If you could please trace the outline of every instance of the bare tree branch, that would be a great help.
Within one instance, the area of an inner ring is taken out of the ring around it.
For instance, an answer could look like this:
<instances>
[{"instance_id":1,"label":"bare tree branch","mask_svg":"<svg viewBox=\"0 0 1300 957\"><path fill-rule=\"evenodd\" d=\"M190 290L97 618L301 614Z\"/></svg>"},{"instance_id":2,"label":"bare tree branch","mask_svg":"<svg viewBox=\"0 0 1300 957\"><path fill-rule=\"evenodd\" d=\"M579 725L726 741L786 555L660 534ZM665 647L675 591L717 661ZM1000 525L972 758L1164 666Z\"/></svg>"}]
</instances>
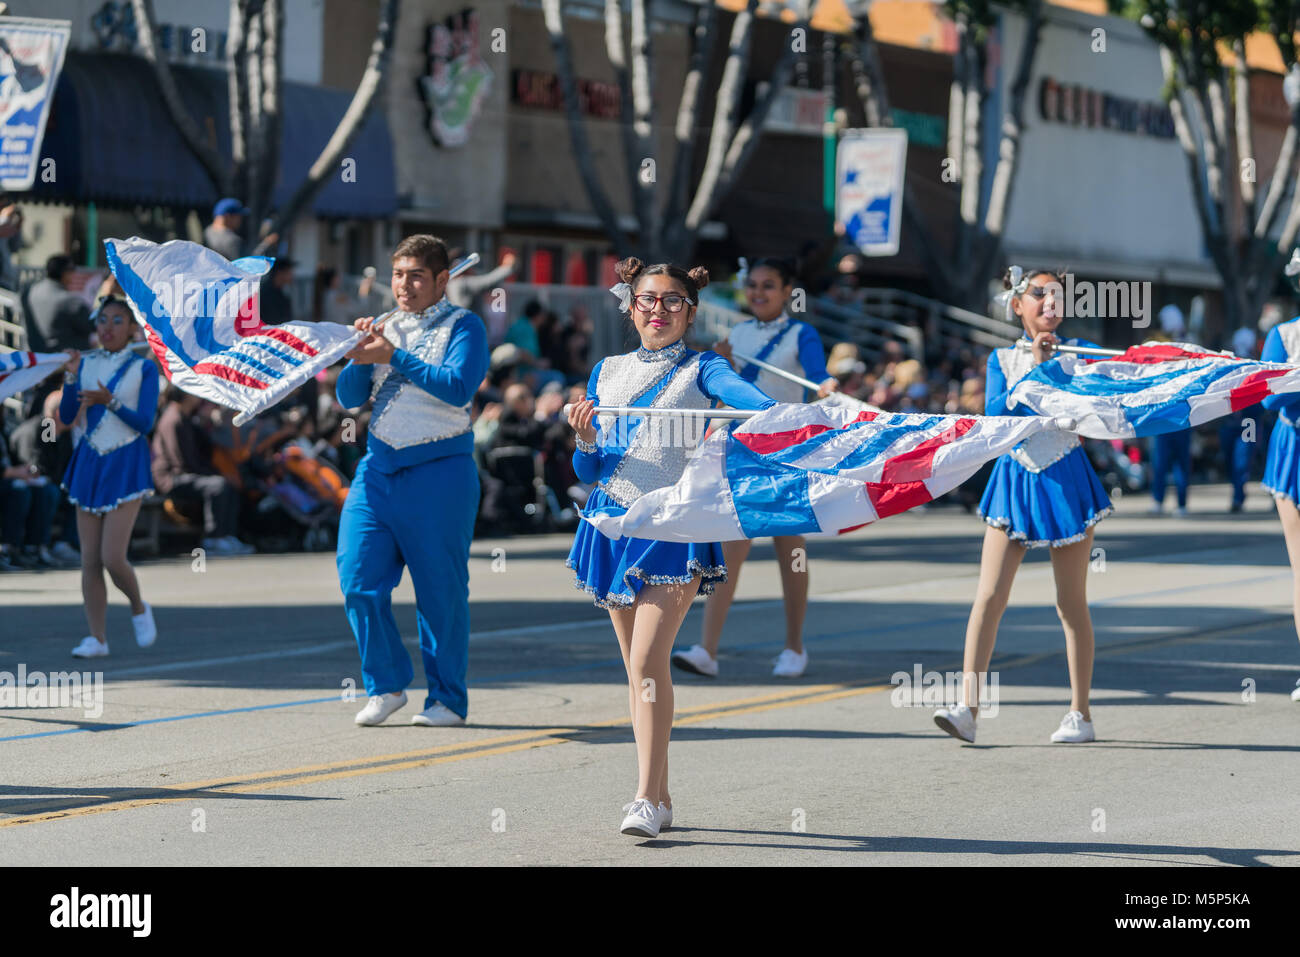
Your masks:
<instances>
[{"instance_id":1,"label":"bare tree branch","mask_svg":"<svg viewBox=\"0 0 1300 957\"><path fill-rule=\"evenodd\" d=\"M241 196L246 196L247 134L249 115L246 86L243 80L247 57L246 0L231 0L227 47L227 83L230 118L232 163L235 172L232 177L232 185Z\"/></svg>"},{"instance_id":2,"label":"bare tree branch","mask_svg":"<svg viewBox=\"0 0 1300 957\"><path fill-rule=\"evenodd\" d=\"M1240 185L1244 221L1249 224L1256 219L1256 180L1257 176L1250 97L1250 75L1242 38L1238 38L1233 43L1234 116L1235 120L1236 152L1240 166L1238 178ZM1245 174L1249 167L1249 175Z\"/></svg>"},{"instance_id":3,"label":"bare tree branch","mask_svg":"<svg viewBox=\"0 0 1300 957\"><path fill-rule=\"evenodd\" d=\"M691 231L697 230L704 220L712 203L713 193L721 177L726 154L737 125L740 100L749 63L752 28L759 0L748 0L746 9L737 13L731 31L728 53L718 90L714 117L704 169L693 200L686 215L686 228Z\"/></svg>"},{"instance_id":4,"label":"bare tree branch","mask_svg":"<svg viewBox=\"0 0 1300 957\"><path fill-rule=\"evenodd\" d=\"M630 33L634 152L629 156L636 171L632 184L644 242L655 245L659 242L661 231L658 205L656 201L657 168L646 169L643 165L646 160L655 161L654 118L651 33L648 21L647 0L631 0Z\"/></svg>"},{"instance_id":5,"label":"bare tree branch","mask_svg":"<svg viewBox=\"0 0 1300 957\"><path fill-rule=\"evenodd\" d=\"M700 107L700 90L714 45L716 13L716 4L705 3L700 5L696 13L691 52L678 109L674 135L676 149L668 205L664 216L670 230L674 229L686 206L694 160L694 147L697 139L695 129ZM676 245L675 238L670 236L668 246Z\"/></svg>"},{"instance_id":6,"label":"bare tree branch","mask_svg":"<svg viewBox=\"0 0 1300 957\"><path fill-rule=\"evenodd\" d=\"M270 230L271 234L282 234L307 207L331 174L337 172L344 152L361 128L385 79L401 0L382 0L376 34L362 78L348 107L330 139L310 168L306 177L283 208L277 212ZM259 249L269 245L264 239Z\"/></svg>"},{"instance_id":7,"label":"bare tree branch","mask_svg":"<svg viewBox=\"0 0 1300 957\"><path fill-rule=\"evenodd\" d=\"M166 109L186 145L203 167L219 194L229 194L231 182L230 171L213 145L209 144L183 102L168 63L158 54L156 24L152 0L132 0L133 8L143 55L153 68Z\"/></svg>"}]
</instances>

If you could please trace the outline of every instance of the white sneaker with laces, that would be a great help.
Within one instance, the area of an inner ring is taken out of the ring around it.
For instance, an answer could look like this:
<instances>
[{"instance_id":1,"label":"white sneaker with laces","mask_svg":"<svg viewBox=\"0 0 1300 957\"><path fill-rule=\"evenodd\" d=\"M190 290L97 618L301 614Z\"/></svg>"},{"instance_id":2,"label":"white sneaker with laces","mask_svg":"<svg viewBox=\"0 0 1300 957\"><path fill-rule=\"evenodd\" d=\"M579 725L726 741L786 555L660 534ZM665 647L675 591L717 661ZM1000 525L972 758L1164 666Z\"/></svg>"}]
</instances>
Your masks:
<instances>
[{"instance_id":1,"label":"white sneaker with laces","mask_svg":"<svg viewBox=\"0 0 1300 957\"><path fill-rule=\"evenodd\" d=\"M658 805L658 810L660 818L660 831L669 829L672 825L673 813L672 808L667 806L662 801Z\"/></svg>"},{"instance_id":2,"label":"white sneaker with laces","mask_svg":"<svg viewBox=\"0 0 1300 957\"><path fill-rule=\"evenodd\" d=\"M1054 743L1083 743L1096 741L1093 724L1084 720L1081 712L1071 711L1063 718L1057 731L1052 734L1050 740Z\"/></svg>"},{"instance_id":3,"label":"white sneaker with laces","mask_svg":"<svg viewBox=\"0 0 1300 957\"><path fill-rule=\"evenodd\" d=\"M132 616L132 622L136 640L138 647L144 648L150 646L156 641L157 631L152 612L152 606L144 602L145 610L141 614Z\"/></svg>"},{"instance_id":4,"label":"white sneaker with laces","mask_svg":"<svg viewBox=\"0 0 1300 957\"><path fill-rule=\"evenodd\" d=\"M969 743L974 743L976 734L976 719L971 710L966 704L957 704L949 707L937 709L933 717L936 725L954 737Z\"/></svg>"},{"instance_id":5,"label":"white sneaker with laces","mask_svg":"<svg viewBox=\"0 0 1300 957\"><path fill-rule=\"evenodd\" d=\"M783 650L776 660L772 673L773 677L788 677L792 678L801 676L805 671L808 661L808 656L807 652L797 653L788 648Z\"/></svg>"},{"instance_id":6,"label":"white sneaker with laces","mask_svg":"<svg viewBox=\"0 0 1300 957\"><path fill-rule=\"evenodd\" d=\"M109 649L106 642L102 642L94 636L87 636L72 651L72 656L80 658L101 657L109 655Z\"/></svg>"},{"instance_id":7,"label":"white sneaker with laces","mask_svg":"<svg viewBox=\"0 0 1300 957\"><path fill-rule=\"evenodd\" d=\"M660 813L656 807L649 799L639 798L624 807L626 814L620 828L622 834L638 837L644 837L653 838L658 836L661 828L661 822Z\"/></svg>"},{"instance_id":8,"label":"white sneaker with laces","mask_svg":"<svg viewBox=\"0 0 1300 957\"><path fill-rule=\"evenodd\" d=\"M671 664L682 670L708 677L716 677L719 672L718 663L703 646L696 644L684 652L674 652L670 657Z\"/></svg>"},{"instance_id":9,"label":"white sneaker with laces","mask_svg":"<svg viewBox=\"0 0 1300 957\"><path fill-rule=\"evenodd\" d=\"M403 691L396 695L388 694L371 696L365 706L356 714L355 719L356 724L362 726L375 726L384 722L388 717L407 703L407 694Z\"/></svg>"},{"instance_id":10,"label":"white sneaker with laces","mask_svg":"<svg viewBox=\"0 0 1300 957\"><path fill-rule=\"evenodd\" d=\"M438 727L461 726L465 725L466 719L452 711L440 702L435 702L432 706L420 713L413 716L411 720L412 725L431 727Z\"/></svg>"}]
</instances>

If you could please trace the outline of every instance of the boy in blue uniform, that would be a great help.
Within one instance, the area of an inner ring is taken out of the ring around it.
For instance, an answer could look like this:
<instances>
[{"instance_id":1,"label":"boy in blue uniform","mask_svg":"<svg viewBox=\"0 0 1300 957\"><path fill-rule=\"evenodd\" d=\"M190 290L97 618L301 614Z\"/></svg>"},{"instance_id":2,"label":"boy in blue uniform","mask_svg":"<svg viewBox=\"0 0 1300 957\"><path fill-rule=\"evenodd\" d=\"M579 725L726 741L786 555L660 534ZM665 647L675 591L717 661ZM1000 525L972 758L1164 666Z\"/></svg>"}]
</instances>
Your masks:
<instances>
[{"instance_id":1,"label":"boy in blue uniform","mask_svg":"<svg viewBox=\"0 0 1300 957\"><path fill-rule=\"evenodd\" d=\"M392 289L399 309L381 320L358 319L355 326L368 335L347 357L352 360L339 376L336 393L342 406L353 410L372 400L367 452L357 468L341 517L337 564L349 622L357 639L369 701L356 717L357 725L379 725L408 701L404 690L415 675L391 611L391 593L407 567L416 592L419 639L429 692L422 711L410 723L427 726L462 725L467 713L466 671L469 634L468 559L480 488L472 456L473 441L469 405L490 363L483 320L445 298L449 261L446 245L434 236L420 235L404 238L392 255Z\"/></svg>"}]
</instances>

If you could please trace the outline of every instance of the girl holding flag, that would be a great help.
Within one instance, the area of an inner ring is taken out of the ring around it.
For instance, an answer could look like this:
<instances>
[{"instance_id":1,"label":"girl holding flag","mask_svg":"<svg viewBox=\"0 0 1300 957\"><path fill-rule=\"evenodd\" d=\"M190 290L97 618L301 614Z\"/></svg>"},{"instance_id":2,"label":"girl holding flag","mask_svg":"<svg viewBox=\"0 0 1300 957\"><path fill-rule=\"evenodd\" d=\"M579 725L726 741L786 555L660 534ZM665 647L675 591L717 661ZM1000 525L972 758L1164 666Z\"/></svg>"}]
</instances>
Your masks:
<instances>
[{"instance_id":1,"label":"girl holding flag","mask_svg":"<svg viewBox=\"0 0 1300 957\"><path fill-rule=\"evenodd\" d=\"M965 636L963 702L935 712L936 725L961 740L974 742L979 701L978 688L983 685L1014 578L1028 548L1050 547L1057 594L1057 611L1064 628L1072 693L1070 709L1050 741L1072 743L1096 740L1088 705L1094 653L1094 636L1085 593L1094 525L1112 511L1110 502L1077 437L1074 433L1054 430L1037 433L997 460L979 507L986 524L977 594ZM994 350L987 362L985 415L1017 414L1008 408L1009 391L1037 365L1051 358L1056 344L1092 346L1083 340L1056 338L1061 319L1056 300L1064 280L1056 273L1042 269L1027 271L1012 265L1004 279L1006 318L1023 326L1025 335L1015 346Z\"/></svg>"},{"instance_id":2,"label":"girl holding flag","mask_svg":"<svg viewBox=\"0 0 1300 957\"><path fill-rule=\"evenodd\" d=\"M578 438L572 464L581 481L598 483L583 513L622 515L645 493L677 483L693 450L703 439L707 419L702 416L595 416L596 407L634 406L661 409L710 409L717 400L739 409L767 409L776 403L736 373L720 354L689 350L683 340L694 319L700 289L708 283L708 272L699 266L688 272L672 264L647 265L631 257L615 266L620 282L611 289L629 310L642 344L637 351L600 360L590 376L586 399L569 408L568 419ZM567 563L576 572L576 584L609 612L626 668L630 710L638 757L638 782L635 800L625 807L621 833L652 838L672 823L672 806L667 787L667 761L674 706L669 657L678 630L696 594L709 594L727 575L719 543L690 544L630 538L608 539L586 521L579 526Z\"/></svg>"},{"instance_id":3,"label":"girl holding flag","mask_svg":"<svg viewBox=\"0 0 1300 957\"><path fill-rule=\"evenodd\" d=\"M823 398L838 389L838 381L827 372L822 344L817 332L807 323L792 319L787 310L795 279L793 266L786 260L766 258L741 271L741 279L752 318L731 328L727 340L714 345L714 351L731 360L732 350L818 383L817 398ZM799 677L809 661L801 639L807 604L809 584L803 535L775 536L773 542L779 564L786 617L786 647L775 661L774 677ZM702 642L672 656L672 664L680 669L713 678L720 671L716 660L722 631L737 587L740 570L751 549L752 541L744 539L723 543L723 554L729 574L708 599L702 624ZM741 377L778 401L804 402L805 388L743 359L736 359Z\"/></svg>"},{"instance_id":4,"label":"girl holding flag","mask_svg":"<svg viewBox=\"0 0 1300 957\"><path fill-rule=\"evenodd\" d=\"M1296 435L1300 425L1300 393L1272 394L1262 400L1262 406L1279 414L1271 434L1262 485L1273 495L1283 530L1293 577L1293 614L1300 634L1300 438ZM1300 318L1275 325L1269 330L1261 355L1262 362L1300 363ZM1300 292L1300 251L1295 251L1285 271ZM1293 701L1300 702L1300 681L1290 695Z\"/></svg>"},{"instance_id":5,"label":"girl holding flag","mask_svg":"<svg viewBox=\"0 0 1300 957\"><path fill-rule=\"evenodd\" d=\"M143 601L134 571L126 558L130 536L144 496L153 493L148 436L156 413L159 387L157 365L129 349L137 326L129 304L119 297L104 297L92 316L101 348L84 355L71 349L66 367L59 416L65 424L74 425L74 452L62 485L77 508L77 528L81 544L82 590L90 633L71 653L78 658L107 656L106 623L107 593L103 575L106 568L115 586L130 600L136 645L148 648L157 638L151 607Z\"/></svg>"}]
</instances>

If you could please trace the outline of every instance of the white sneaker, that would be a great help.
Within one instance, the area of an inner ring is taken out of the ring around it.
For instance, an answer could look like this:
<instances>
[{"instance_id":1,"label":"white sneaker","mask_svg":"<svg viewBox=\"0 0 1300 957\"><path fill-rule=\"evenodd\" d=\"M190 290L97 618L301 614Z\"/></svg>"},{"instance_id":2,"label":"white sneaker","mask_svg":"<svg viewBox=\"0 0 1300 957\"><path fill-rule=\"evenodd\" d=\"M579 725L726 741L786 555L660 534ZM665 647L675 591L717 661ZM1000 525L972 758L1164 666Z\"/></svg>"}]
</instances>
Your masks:
<instances>
[{"instance_id":1,"label":"white sneaker","mask_svg":"<svg viewBox=\"0 0 1300 957\"><path fill-rule=\"evenodd\" d=\"M703 646L696 644L684 652L674 652L671 656L670 660L672 664L682 670L708 677L717 677L719 670L718 663Z\"/></svg>"},{"instance_id":2,"label":"white sneaker","mask_svg":"<svg viewBox=\"0 0 1300 957\"><path fill-rule=\"evenodd\" d=\"M458 715L440 702L435 702L432 706L420 713L413 716L411 720L412 725L431 727L438 727L461 726L465 725L466 719Z\"/></svg>"},{"instance_id":3,"label":"white sneaker","mask_svg":"<svg viewBox=\"0 0 1300 957\"><path fill-rule=\"evenodd\" d=\"M658 836L661 828L661 820L659 811L650 800L642 798L635 800L623 808L626 814L620 828L622 834L638 837L644 837L653 838Z\"/></svg>"},{"instance_id":4,"label":"white sneaker","mask_svg":"<svg viewBox=\"0 0 1300 957\"><path fill-rule=\"evenodd\" d=\"M146 601L144 612L139 615L132 615L132 622L137 645L142 648L149 647L155 642L157 635L156 627L152 612L152 607Z\"/></svg>"},{"instance_id":5,"label":"white sneaker","mask_svg":"<svg viewBox=\"0 0 1300 957\"><path fill-rule=\"evenodd\" d=\"M101 657L109 655L107 642L102 642L93 636L86 636L79 645L72 650L72 656L80 658Z\"/></svg>"},{"instance_id":6,"label":"white sneaker","mask_svg":"<svg viewBox=\"0 0 1300 957\"><path fill-rule=\"evenodd\" d=\"M1291 700L1296 702L1300 702L1300 681L1298 681L1296 687L1291 694Z\"/></svg>"},{"instance_id":7,"label":"white sneaker","mask_svg":"<svg viewBox=\"0 0 1300 957\"><path fill-rule=\"evenodd\" d=\"M788 677L792 678L801 676L805 671L808 661L808 656L807 652L797 653L788 648L783 650L776 660L772 675L776 677Z\"/></svg>"},{"instance_id":8,"label":"white sneaker","mask_svg":"<svg viewBox=\"0 0 1300 957\"><path fill-rule=\"evenodd\" d=\"M243 542L236 537L232 535L223 537L221 540L230 550L230 554L244 555L256 553L255 547Z\"/></svg>"},{"instance_id":9,"label":"white sneaker","mask_svg":"<svg viewBox=\"0 0 1300 957\"><path fill-rule=\"evenodd\" d=\"M1050 741L1054 743L1083 743L1096 741L1093 724L1084 720L1081 712L1071 710L1062 720L1059 729L1051 735Z\"/></svg>"},{"instance_id":10,"label":"white sneaker","mask_svg":"<svg viewBox=\"0 0 1300 957\"><path fill-rule=\"evenodd\" d=\"M1184 506L1180 506L1175 509L1175 516L1179 518L1184 518L1188 517L1188 509Z\"/></svg>"},{"instance_id":11,"label":"white sneaker","mask_svg":"<svg viewBox=\"0 0 1300 957\"><path fill-rule=\"evenodd\" d=\"M362 726L375 726L380 724L396 711L407 703L407 694L403 691L396 695L388 694L371 696L365 706L356 714L355 719L356 724Z\"/></svg>"},{"instance_id":12,"label":"white sneaker","mask_svg":"<svg viewBox=\"0 0 1300 957\"><path fill-rule=\"evenodd\" d=\"M218 538L206 538L202 540L201 545L208 556L221 556L234 554L231 547L224 539Z\"/></svg>"},{"instance_id":13,"label":"white sneaker","mask_svg":"<svg viewBox=\"0 0 1300 957\"><path fill-rule=\"evenodd\" d=\"M660 831L669 829L672 825L673 813L671 808L660 802L658 805L658 810L660 821Z\"/></svg>"},{"instance_id":14,"label":"white sneaker","mask_svg":"<svg viewBox=\"0 0 1300 957\"><path fill-rule=\"evenodd\" d=\"M954 737L974 744L976 735L976 719L971 710L966 704L957 704L949 707L937 709L933 717L936 725Z\"/></svg>"},{"instance_id":15,"label":"white sneaker","mask_svg":"<svg viewBox=\"0 0 1300 957\"><path fill-rule=\"evenodd\" d=\"M1151 516L1163 516L1163 505L1159 503L1153 503L1148 507L1147 514Z\"/></svg>"}]
</instances>

